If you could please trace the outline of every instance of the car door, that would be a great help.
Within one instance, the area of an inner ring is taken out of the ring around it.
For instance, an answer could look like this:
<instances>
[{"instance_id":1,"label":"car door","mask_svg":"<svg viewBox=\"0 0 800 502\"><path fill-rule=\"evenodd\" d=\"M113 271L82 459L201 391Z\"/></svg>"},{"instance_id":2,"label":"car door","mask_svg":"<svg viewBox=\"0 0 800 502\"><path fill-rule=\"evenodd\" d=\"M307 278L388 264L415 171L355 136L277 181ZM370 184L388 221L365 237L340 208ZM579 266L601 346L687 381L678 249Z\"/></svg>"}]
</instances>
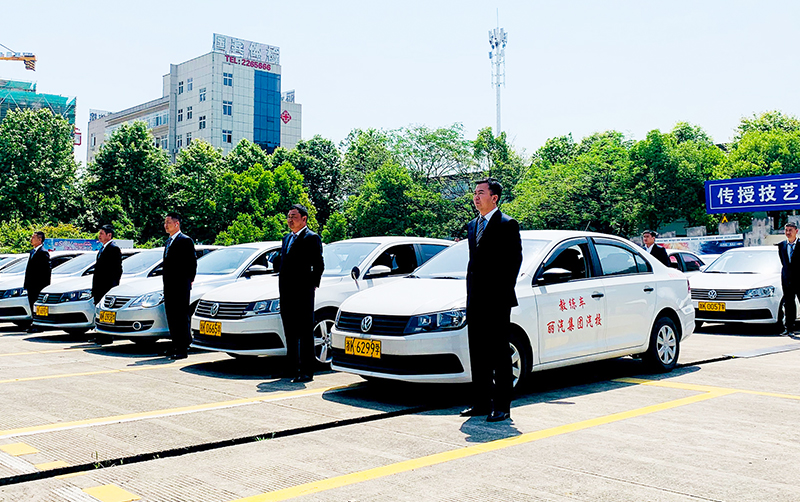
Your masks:
<instances>
[{"instance_id":1,"label":"car door","mask_svg":"<svg viewBox=\"0 0 800 502\"><path fill-rule=\"evenodd\" d=\"M657 296L656 287L656 277L650 264L637 250L619 241L602 238L594 238L593 242L600 264L607 303L606 317L604 321L606 329L606 340L607 350L618 350L642 345L647 339L653 319Z\"/></svg>"},{"instance_id":2,"label":"car door","mask_svg":"<svg viewBox=\"0 0 800 502\"><path fill-rule=\"evenodd\" d=\"M606 300L602 280L595 271L596 263L591 256L589 243L586 238L576 238L561 243L553 249L534 275L532 286L536 303L538 335L539 359L541 363L549 363L583 356L603 350L605 345L605 332ZM572 273L565 282L547 284L545 280L545 272L562 269Z\"/></svg>"},{"instance_id":3,"label":"car door","mask_svg":"<svg viewBox=\"0 0 800 502\"><path fill-rule=\"evenodd\" d=\"M369 264L364 273L364 279L366 279L369 287L377 286L386 282L411 273L418 267L418 259L416 250L413 244L402 244L389 247L385 249ZM388 267L388 272L380 272L374 267L383 266Z\"/></svg>"}]
</instances>

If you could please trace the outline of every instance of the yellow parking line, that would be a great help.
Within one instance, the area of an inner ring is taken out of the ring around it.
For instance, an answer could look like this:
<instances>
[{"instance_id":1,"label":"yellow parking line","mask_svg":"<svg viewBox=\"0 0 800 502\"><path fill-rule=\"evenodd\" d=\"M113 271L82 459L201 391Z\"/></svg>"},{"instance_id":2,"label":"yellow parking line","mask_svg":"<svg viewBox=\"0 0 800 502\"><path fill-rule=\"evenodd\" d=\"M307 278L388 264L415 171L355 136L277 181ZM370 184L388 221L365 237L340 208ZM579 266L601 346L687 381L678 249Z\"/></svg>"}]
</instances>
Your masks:
<instances>
[{"instance_id":1,"label":"yellow parking line","mask_svg":"<svg viewBox=\"0 0 800 502\"><path fill-rule=\"evenodd\" d=\"M367 470L309 483L245 498L239 499L235 502L254 502L279 501L329 490L417 469L507 448L615 422L703 401L733 393L725 390L717 390L659 404L613 414L516 436L400 462Z\"/></svg>"},{"instance_id":2,"label":"yellow parking line","mask_svg":"<svg viewBox=\"0 0 800 502\"><path fill-rule=\"evenodd\" d=\"M31 381L55 379L82 376L89 376L105 374L120 373L160 369L172 369L181 368L198 362L192 362L163 364L130 368L107 370L101 370L88 372L48 375L32 377L27 377L3 380L0 380L0 384Z\"/></svg>"},{"instance_id":3,"label":"yellow parking line","mask_svg":"<svg viewBox=\"0 0 800 502\"><path fill-rule=\"evenodd\" d=\"M141 497L133 494L113 484L109 484L101 486L83 489L83 492L103 502L130 502L140 500Z\"/></svg>"},{"instance_id":4,"label":"yellow parking line","mask_svg":"<svg viewBox=\"0 0 800 502\"><path fill-rule=\"evenodd\" d=\"M58 468L67 467L71 465L64 461L56 461L52 462L44 463L34 465L38 470L43 471L55 469Z\"/></svg>"},{"instance_id":5,"label":"yellow parking line","mask_svg":"<svg viewBox=\"0 0 800 502\"><path fill-rule=\"evenodd\" d=\"M33 351L13 353L8 353L0 354L0 357L19 356L25 355L42 354L63 352L78 351L83 351L90 347L83 348L70 348L54 349L38 351Z\"/></svg>"},{"instance_id":6,"label":"yellow parking line","mask_svg":"<svg viewBox=\"0 0 800 502\"><path fill-rule=\"evenodd\" d=\"M19 456L37 453L40 451L31 446L24 443L14 443L0 446L0 450L13 456Z\"/></svg>"},{"instance_id":7,"label":"yellow parking line","mask_svg":"<svg viewBox=\"0 0 800 502\"><path fill-rule=\"evenodd\" d=\"M0 430L0 439L18 436L100 425L156 418L227 408L299 397L338 391L363 385L358 383L348 385L292 391L277 393L266 396L247 398L174 408L135 413L58 423L4 430Z\"/></svg>"},{"instance_id":8,"label":"yellow parking line","mask_svg":"<svg viewBox=\"0 0 800 502\"><path fill-rule=\"evenodd\" d=\"M755 395L759 395L787 399L800 400L800 396L796 395L776 393L743 389L729 388L714 386L692 384L669 381L634 378L620 378L612 381L618 382L669 388L685 390L690 390L702 392L712 392L725 391Z\"/></svg>"}]
</instances>

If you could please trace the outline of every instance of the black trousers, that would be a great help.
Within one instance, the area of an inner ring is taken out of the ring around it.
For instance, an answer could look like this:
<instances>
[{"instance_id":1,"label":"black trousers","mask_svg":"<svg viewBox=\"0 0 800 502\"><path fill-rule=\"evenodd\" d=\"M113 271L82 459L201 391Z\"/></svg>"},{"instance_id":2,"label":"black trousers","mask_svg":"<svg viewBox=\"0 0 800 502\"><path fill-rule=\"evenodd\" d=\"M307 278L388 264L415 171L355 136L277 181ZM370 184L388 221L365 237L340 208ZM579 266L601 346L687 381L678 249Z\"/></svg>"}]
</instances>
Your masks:
<instances>
[{"instance_id":1,"label":"black trousers","mask_svg":"<svg viewBox=\"0 0 800 502\"><path fill-rule=\"evenodd\" d=\"M287 347L287 359L292 369L299 375L309 376L313 375L316 358L315 355L313 330L314 326L314 290L310 294L296 295L281 295L281 316Z\"/></svg>"},{"instance_id":2,"label":"black trousers","mask_svg":"<svg viewBox=\"0 0 800 502\"><path fill-rule=\"evenodd\" d=\"M509 411L513 386L513 376L510 343L510 308L506 307L492 308L484 305L479 308L468 308L467 315L470 356L474 397L472 402L473 406L481 407L488 406L497 411Z\"/></svg>"},{"instance_id":3,"label":"black trousers","mask_svg":"<svg viewBox=\"0 0 800 502\"><path fill-rule=\"evenodd\" d=\"M790 330L794 329L797 325L796 316L797 318L797 310L795 300L798 296L798 286L795 284L782 284L785 306L785 315L784 324L786 328Z\"/></svg>"},{"instance_id":4,"label":"black trousers","mask_svg":"<svg viewBox=\"0 0 800 502\"><path fill-rule=\"evenodd\" d=\"M165 288L164 306L173 349L177 353L186 353L192 340L190 329L190 320L189 309L190 291L187 289L168 290Z\"/></svg>"}]
</instances>

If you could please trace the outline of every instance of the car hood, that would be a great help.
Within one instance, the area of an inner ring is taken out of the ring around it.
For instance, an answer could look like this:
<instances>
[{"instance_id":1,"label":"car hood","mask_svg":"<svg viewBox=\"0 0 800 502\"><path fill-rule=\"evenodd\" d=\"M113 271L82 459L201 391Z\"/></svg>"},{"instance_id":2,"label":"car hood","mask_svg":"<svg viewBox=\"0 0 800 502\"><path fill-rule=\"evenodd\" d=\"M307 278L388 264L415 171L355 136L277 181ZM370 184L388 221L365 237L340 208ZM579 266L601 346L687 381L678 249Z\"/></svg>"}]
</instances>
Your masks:
<instances>
[{"instance_id":1,"label":"car hood","mask_svg":"<svg viewBox=\"0 0 800 502\"><path fill-rule=\"evenodd\" d=\"M704 272L689 276L690 287L700 289L720 289L743 290L767 286L780 286L781 282L780 274L728 274L708 273Z\"/></svg>"},{"instance_id":2,"label":"car hood","mask_svg":"<svg viewBox=\"0 0 800 502\"><path fill-rule=\"evenodd\" d=\"M466 284L465 280L401 278L395 281L360 292L345 300L341 307L341 311L378 315L415 315L443 311L455 308L464 308L466 304Z\"/></svg>"},{"instance_id":3,"label":"car hood","mask_svg":"<svg viewBox=\"0 0 800 502\"><path fill-rule=\"evenodd\" d=\"M159 276L156 277L140 278L131 277L128 281L123 280L121 284L109 291L109 295L129 297L134 297L154 292L163 291L163 278ZM196 276L192 286L192 295L194 296L195 291L205 285L214 283L225 284L229 281L235 280L235 276L231 274L227 275L213 275L204 274Z\"/></svg>"},{"instance_id":4,"label":"car hood","mask_svg":"<svg viewBox=\"0 0 800 502\"><path fill-rule=\"evenodd\" d=\"M235 283L219 287L203 295L202 300L221 302L249 302L279 298L278 275L269 275L267 276L255 277L245 280L240 280ZM322 277L320 284L320 290L340 283L346 280L352 281L351 277Z\"/></svg>"}]
</instances>

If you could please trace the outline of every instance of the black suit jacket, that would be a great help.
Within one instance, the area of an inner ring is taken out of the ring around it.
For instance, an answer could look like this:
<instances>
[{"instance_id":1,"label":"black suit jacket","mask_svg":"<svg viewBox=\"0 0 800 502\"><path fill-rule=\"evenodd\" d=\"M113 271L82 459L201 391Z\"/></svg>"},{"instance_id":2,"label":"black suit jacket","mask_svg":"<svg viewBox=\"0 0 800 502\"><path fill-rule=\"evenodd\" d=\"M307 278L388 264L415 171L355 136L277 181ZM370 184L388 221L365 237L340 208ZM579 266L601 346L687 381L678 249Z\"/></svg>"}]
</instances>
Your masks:
<instances>
[{"instance_id":1,"label":"black suit jacket","mask_svg":"<svg viewBox=\"0 0 800 502\"><path fill-rule=\"evenodd\" d=\"M794 252L792 256L792 261L789 261L788 250L788 241L785 240L777 244L780 258L782 264L781 275L781 279L784 290L788 286L792 286L796 288L800 285L800 253L800 240L796 240Z\"/></svg>"},{"instance_id":2,"label":"black suit jacket","mask_svg":"<svg viewBox=\"0 0 800 502\"><path fill-rule=\"evenodd\" d=\"M660 261L663 264L668 267L670 266L669 258L666 249L660 246L656 243L654 243L653 247L650 254Z\"/></svg>"},{"instance_id":3,"label":"black suit jacket","mask_svg":"<svg viewBox=\"0 0 800 502\"><path fill-rule=\"evenodd\" d=\"M99 254L95 266L92 279L92 294L95 303L99 303L100 299L112 288L119 285L122 272L122 256L120 248L111 240Z\"/></svg>"},{"instance_id":4,"label":"black suit jacket","mask_svg":"<svg viewBox=\"0 0 800 502\"><path fill-rule=\"evenodd\" d=\"M290 233L284 236L280 254L273 261L274 269L279 272L279 287L282 306L291 301L294 296L312 293L319 286L324 267L322 252L322 244L320 236L306 227L297 237L289 250L286 249Z\"/></svg>"},{"instance_id":5,"label":"black suit jacket","mask_svg":"<svg viewBox=\"0 0 800 502\"><path fill-rule=\"evenodd\" d=\"M162 279L163 279L165 297L170 295L173 292L177 293L181 292L185 293L191 290L191 284L195 279L197 264L197 260L193 240L189 237L182 233L179 233L164 254Z\"/></svg>"},{"instance_id":6,"label":"black suit jacket","mask_svg":"<svg viewBox=\"0 0 800 502\"><path fill-rule=\"evenodd\" d=\"M476 301L488 307L511 308L518 304L514 290L522 260L522 246L518 222L497 210L486 224L480 243L476 242L477 218L468 223L469 261L467 272L467 306ZM481 307L482 312L488 310Z\"/></svg>"},{"instance_id":7,"label":"black suit jacket","mask_svg":"<svg viewBox=\"0 0 800 502\"><path fill-rule=\"evenodd\" d=\"M48 252L42 246L29 258L26 269L24 283L24 287L27 291L30 298L36 299L40 291L50 284L51 278L50 257Z\"/></svg>"}]
</instances>

